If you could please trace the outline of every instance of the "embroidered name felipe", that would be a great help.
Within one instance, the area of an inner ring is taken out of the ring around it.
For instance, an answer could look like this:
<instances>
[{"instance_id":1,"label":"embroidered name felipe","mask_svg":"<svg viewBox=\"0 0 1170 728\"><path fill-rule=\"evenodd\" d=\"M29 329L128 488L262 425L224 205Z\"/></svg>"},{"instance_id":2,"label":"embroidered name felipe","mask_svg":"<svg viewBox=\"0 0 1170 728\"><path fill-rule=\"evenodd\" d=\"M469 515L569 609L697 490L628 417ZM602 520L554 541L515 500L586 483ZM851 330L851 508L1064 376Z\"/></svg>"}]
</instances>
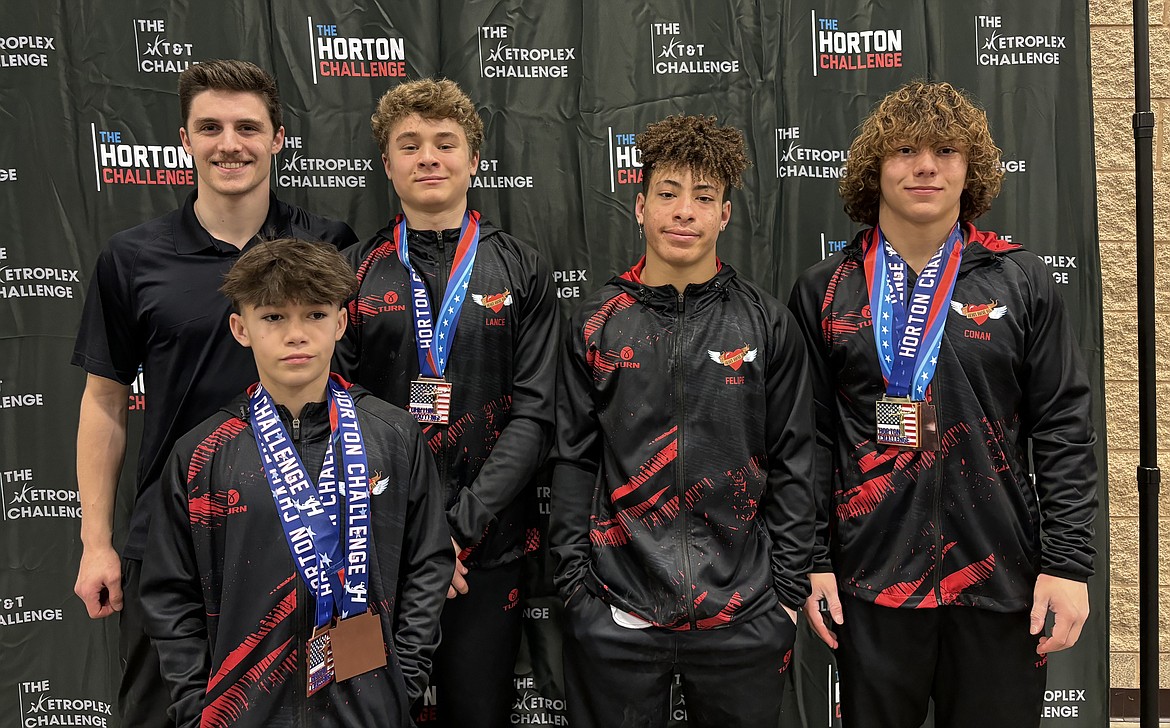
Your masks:
<instances>
[{"instance_id":1,"label":"embroidered name felipe","mask_svg":"<svg viewBox=\"0 0 1170 728\"><path fill-rule=\"evenodd\" d=\"M1007 306L1000 305L997 299L985 304L965 304L952 300L950 304L954 311L981 326L989 319L997 320L1004 317L1007 313ZM964 338L983 340L991 340L991 333L987 331L965 329Z\"/></svg>"},{"instance_id":2,"label":"embroidered name felipe","mask_svg":"<svg viewBox=\"0 0 1170 728\"><path fill-rule=\"evenodd\" d=\"M721 352L713 350L708 350L708 355L711 360L721 365L729 367L737 373L742 365L755 361L759 350L746 344L738 349L725 352ZM725 383L729 385L741 385L745 383L745 376L725 376Z\"/></svg>"},{"instance_id":3,"label":"embroidered name felipe","mask_svg":"<svg viewBox=\"0 0 1170 728\"><path fill-rule=\"evenodd\" d=\"M494 313L500 313L504 307L512 305L513 301L513 296L509 290L506 290L501 293L489 294L480 294L474 293L470 294L473 302L488 309ZM488 317L485 321L485 326L506 326L506 317Z\"/></svg>"}]
</instances>

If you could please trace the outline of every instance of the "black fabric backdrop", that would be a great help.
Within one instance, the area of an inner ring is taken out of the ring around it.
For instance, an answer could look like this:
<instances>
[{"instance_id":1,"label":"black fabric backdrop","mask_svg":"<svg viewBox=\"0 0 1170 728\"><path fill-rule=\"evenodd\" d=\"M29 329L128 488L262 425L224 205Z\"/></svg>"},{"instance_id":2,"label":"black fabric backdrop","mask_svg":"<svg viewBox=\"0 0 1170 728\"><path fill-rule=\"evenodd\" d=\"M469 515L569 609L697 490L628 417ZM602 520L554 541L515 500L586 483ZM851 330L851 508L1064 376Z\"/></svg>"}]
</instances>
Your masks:
<instances>
[{"instance_id":1,"label":"black fabric backdrop","mask_svg":"<svg viewBox=\"0 0 1170 728\"><path fill-rule=\"evenodd\" d=\"M564 307L634 261L641 251L632 211L641 171L632 137L649 122L677 112L714 114L745 131L753 164L719 245L721 257L784 299L799 271L842 246L857 228L843 214L835 191L839 168L856 125L883 93L911 78L945 79L970 90L985 103L1008 170L1002 196L981 223L1044 255L1064 292L1092 373L1096 423L1103 434L1100 281L1096 228L1087 2L1060 0L951 2L860 0L758 2L498 0L329 0L176 2L116 0L44 1L0 5L0 208L7 231L0 246L0 726L117 725L113 705L118 678L115 619L92 623L71 591L81 550L73 441L83 373L68 364L88 277L108 235L175 207L192 187L195 172L178 143L177 73L198 60L242 56L274 71L281 86L288 142L274 164L273 185L283 199L350 222L361 238L372 234L396 209L368 129L375 98L406 77L441 75L456 79L478 103L488 131L470 199L487 216L540 250L551 261ZM1101 526L1097 578L1090 584L1094 611L1080 645L1052 658L1045 726L1103 726L1107 709L1107 529ZM517 667L516 725L567 725L559 676L559 608L540 549L530 559L525 648ZM836 694L829 652L803 632L784 726L837 726ZM136 443L150 388L166 383L138 382L131 397L131 441ZM541 479L533 517L547 520L547 479ZM118 517L124 525L130 499L121 498ZM679 696L675 718L683 726L686 712Z\"/></svg>"}]
</instances>

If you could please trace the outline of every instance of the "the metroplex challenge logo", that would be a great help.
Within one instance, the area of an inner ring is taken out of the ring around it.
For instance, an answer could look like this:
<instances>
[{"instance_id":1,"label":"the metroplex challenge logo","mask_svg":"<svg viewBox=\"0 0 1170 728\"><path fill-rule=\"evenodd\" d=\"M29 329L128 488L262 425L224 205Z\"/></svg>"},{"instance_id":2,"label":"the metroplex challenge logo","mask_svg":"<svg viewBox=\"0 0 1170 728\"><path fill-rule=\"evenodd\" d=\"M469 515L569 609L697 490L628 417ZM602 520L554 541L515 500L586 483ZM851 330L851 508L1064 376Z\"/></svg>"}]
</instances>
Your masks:
<instances>
[{"instance_id":1,"label":"the metroplex challenge logo","mask_svg":"<svg viewBox=\"0 0 1170 728\"><path fill-rule=\"evenodd\" d=\"M354 189L367 187L368 175L374 172L373 161L369 159L315 156L305 149L305 136L286 136L282 152L273 159L275 184L279 188L343 188Z\"/></svg>"},{"instance_id":2,"label":"the metroplex challenge logo","mask_svg":"<svg viewBox=\"0 0 1170 728\"><path fill-rule=\"evenodd\" d=\"M8 262L8 249L0 246L0 299L37 298L50 298L73 299L76 286L80 287L79 271L75 269L44 267L13 266Z\"/></svg>"},{"instance_id":3,"label":"the metroplex challenge logo","mask_svg":"<svg viewBox=\"0 0 1170 728\"><path fill-rule=\"evenodd\" d=\"M193 57L193 45L168 37L164 19L142 19L133 19L137 65L139 71L145 73L178 73L184 71L193 63L197 63Z\"/></svg>"},{"instance_id":4,"label":"the metroplex challenge logo","mask_svg":"<svg viewBox=\"0 0 1170 728\"><path fill-rule=\"evenodd\" d=\"M627 132L614 132L613 127L608 127L607 134L609 153L610 181L610 191L615 193L617 185L641 185L643 177L643 167L640 150L635 145L636 134Z\"/></svg>"},{"instance_id":5,"label":"the metroplex challenge logo","mask_svg":"<svg viewBox=\"0 0 1170 728\"><path fill-rule=\"evenodd\" d=\"M697 42L682 30L680 22L653 22L650 27L651 45L653 52L653 74L688 74L709 73L720 74L735 73L741 71L739 59L709 59L709 43Z\"/></svg>"},{"instance_id":6,"label":"the metroplex challenge logo","mask_svg":"<svg viewBox=\"0 0 1170 728\"><path fill-rule=\"evenodd\" d=\"M18 691L19 723L20 728L35 728L39 726L89 726L103 728L109 725L112 719L112 707L110 703L90 698L62 698L54 697L48 679L30 681L22 681L16 686Z\"/></svg>"},{"instance_id":7,"label":"the metroplex challenge logo","mask_svg":"<svg viewBox=\"0 0 1170 728\"><path fill-rule=\"evenodd\" d=\"M35 35L0 36L0 69L27 67L47 67L49 55L43 51L56 51L55 37Z\"/></svg>"},{"instance_id":8,"label":"the metroplex challenge logo","mask_svg":"<svg viewBox=\"0 0 1170 728\"><path fill-rule=\"evenodd\" d=\"M91 137L95 167L96 188L100 192L103 185L142 185L193 186L195 182L193 157L180 145L140 144L129 143L133 137L129 132L118 130L98 130L95 124L91 123Z\"/></svg>"},{"instance_id":9,"label":"the metroplex challenge logo","mask_svg":"<svg viewBox=\"0 0 1170 728\"><path fill-rule=\"evenodd\" d=\"M480 26L478 33L480 71L482 78L566 78L569 74L568 61L576 60L577 47L517 47L515 43L513 28L504 25Z\"/></svg>"},{"instance_id":10,"label":"the metroplex challenge logo","mask_svg":"<svg viewBox=\"0 0 1170 728\"><path fill-rule=\"evenodd\" d=\"M1061 61L1060 49L1066 49L1066 37L1061 35L1014 34L1004 31L1002 16L975 15L974 19L976 43L976 61L978 65L992 66L1015 65L1059 65Z\"/></svg>"},{"instance_id":11,"label":"the metroplex challenge logo","mask_svg":"<svg viewBox=\"0 0 1170 728\"><path fill-rule=\"evenodd\" d=\"M319 83L319 77L406 78L404 37L362 37L341 35L337 25L333 23L314 21L312 17L307 16L314 85Z\"/></svg>"},{"instance_id":12,"label":"the metroplex challenge logo","mask_svg":"<svg viewBox=\"0 0 1170 728\"><path fill-rule=\"evenodd\" d=\"M776 178L797 177L824 179L839 179L843 172L843 167L849 155L848 149L820 148L804 145L801 140L800 127L787 127L776 129Z\"/></svg>"},{"instance_id":13,"label":"the metroplex challenge logo","mask_svg":"<svg viewBox=\"0 0 1170 728\"><path fill-rule=\"evenodd\" d=\"M3 509L0 513L0 520L7 522L35 518L57 518L80 519L81 513L78 490L74 488L46 487L36 484L32 468L0 471L0 500L3 504Z\"/></svg>"},{"instance_id":14,"label":"the metroplex challenge logo","mask_svg":"<svg viewBox=\"0 0 1170 728\"><path fill-rule=\"evenodd\" d=\"M847 30L842 27L839 18L818 18L814 9L812 15L813 76L817 76L821 70L839 70L850 71L886 68L901 68L903 64L903 42L901 29L881 29Z\"/></svg>"}]
</instances>

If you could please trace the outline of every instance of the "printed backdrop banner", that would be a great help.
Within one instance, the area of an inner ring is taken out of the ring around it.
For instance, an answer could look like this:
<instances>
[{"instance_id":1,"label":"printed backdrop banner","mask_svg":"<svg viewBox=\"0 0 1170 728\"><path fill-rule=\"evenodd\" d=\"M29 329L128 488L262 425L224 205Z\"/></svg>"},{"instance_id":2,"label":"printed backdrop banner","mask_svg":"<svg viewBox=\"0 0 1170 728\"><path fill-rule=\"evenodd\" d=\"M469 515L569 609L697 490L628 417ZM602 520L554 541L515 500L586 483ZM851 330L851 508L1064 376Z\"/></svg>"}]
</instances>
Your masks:
<instances>
[{"instance_id":1,"label":"printed backdrop banner","mask_svg":"<svg viewBox=\"0 0 1170 728\"><path fill-rule=\"evenodd\" d=\"M1063 292L1090 368L1098 430L1103 433L1100 279L1096 232L1087 1L888 1L606 0L595 4L557 0L288 0L215 0L194 5L153 0L49 1L0 5L0 210L9 232L0 243L0 719L0 726L116 725L117 620L91 621L71 592L81 551L74 435L84 373L68 364L85 292L98 253L111 233L172 210L195 187L195 166L178 141L177 73L202 60L240 56L275 72L284 101L286 144L273 163L272 184L280 198L348 222L362 238L375 233L397 209L368 126L377 97L405 79L437 74L457 80L477 102L487 134L470 194L473 206L547 256L564 309L636 260L642 249L632 211L643 173L634 138L648 123L678 112L714 114L744 130L753 162L719 243L720 256L784 300L799 271L842 248L858 229L844 214L835 189L854 129L878 98L914 78L944 79L971 91L986 105L1007 173L1001 197L981 224L1043 255ZM514 725L567 725L560 669L559 610L541 537L548 518L549 477L543 472L534 485L523 648L516 669ZM1107 713L1107 530L1099 527L1097 577L1089 584L1094 610L1078 647L1052 657L1044 726L1103 726ZM804 628L800 634L783 726L839 726L833 655ZM130 464L152 388L168 384L140 379L130 391ZM129 511L134 467L126 467L117 509L121 533ZM672 724L686 725L685 697L676 685ZM439 706L444 698L431 690L425 702Z\"/></svg>"}]
</instances>

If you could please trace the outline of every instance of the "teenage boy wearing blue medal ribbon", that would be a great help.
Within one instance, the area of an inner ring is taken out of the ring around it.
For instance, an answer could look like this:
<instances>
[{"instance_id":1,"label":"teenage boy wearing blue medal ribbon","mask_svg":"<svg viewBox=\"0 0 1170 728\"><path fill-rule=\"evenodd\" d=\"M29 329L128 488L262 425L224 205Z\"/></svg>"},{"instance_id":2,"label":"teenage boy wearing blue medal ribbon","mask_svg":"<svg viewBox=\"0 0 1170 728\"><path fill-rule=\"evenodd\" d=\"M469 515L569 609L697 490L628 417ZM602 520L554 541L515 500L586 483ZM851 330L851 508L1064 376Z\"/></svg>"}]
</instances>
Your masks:
<instances>
[{"instance_id":1,"label":"teenage boy wearing blue medal ribbon","mask_svg":"<svg viewBox=\"0 0 1170 728\"><path fill-rule=\"evenodd\" d=\"M143 564L142 592L148 633L158 648L162 673L172 696L171 716L177 726L219 725L409 726L409 705L424 692L438 636L438 618L453 566L434 465L415 419L329 372L333 350L348 322L344 304L355 288L352 269L335 249L283 238L250 248L226 275L221 291L232 301L231 334L254 355L260 381L178 441L164 474L162 497L148 539L152 559Z\"/></svg>"},{"instance_id":2,"label":"teenage boy wearing blue medal ribbon","mask_svg":"<svg viewBox=\"0 0 1170 728\"><path fill-rule=\"evenodd\" d=\"M803 608L814 630L837 653L843 722L846 727L918 728L933 698L937 726L1039 726L1049 653L1074 645L1089 611L1086 581L1093 572L1092 539L1097 477L1087 375L1059 293L1040 257L973 224L999 192L1003 172L984 112L951 84L912 82L888 94L861 126L839 185L847 214L867 226L844 251L808 269L797 282L790 299L812 354L818 435L818 523L811 595ZM1055 620L1049 634L1043 625L1050 612Z\"/></svg>"},{"instance_id":3,"label":"teenage boy wearing blue medal ribbon","mask_svg":"<svg viewBox=\"0 0 1170 728\"><path fill-rule=\"evenodd\" d=\"M807 596L814 518L812 486L815 452L808 356L795 320L785 306L717 257L717 240L731 218L730 187L739 186L748 163L743 133L710 117L679 115L651 124L636 140L643 161L643 185L634 212L645 237L645 255L637 264L582 300L571 317L562 353L549 541L567 617L563 652L569 723L575 728L664 727L669 724L671 684L680 676L691 728L756 728L776 726L796 632L797 611Z\"/></svg>"},{"instance_id":4,"label":"teenage boy wearing blue medal ribbon","mask_svg":"<svg viewBox=\"0 0 1170 728\"><path fill-rule=\"evenodd\" d=\"M471 100L453 81L424 79L397 85L381 98L371 121L385 169L403 210L368 242L346 251L357 272L360 288L349 308L351 326L336 350L337 371L390 402L409 410L419 421L438 468L453 550L459 556L442 616L442 639L427 697L414 713L418 723L463 728L508 726L515 694L514 672L521 631L520 585L523 555L536 539L528 539L525 511L533 495L532 479L548 450L553 430L558 314L550 268L531 247L495 227L467 204L470 180L478 168L484 126Z\"/></svg>"}]
</instances>

